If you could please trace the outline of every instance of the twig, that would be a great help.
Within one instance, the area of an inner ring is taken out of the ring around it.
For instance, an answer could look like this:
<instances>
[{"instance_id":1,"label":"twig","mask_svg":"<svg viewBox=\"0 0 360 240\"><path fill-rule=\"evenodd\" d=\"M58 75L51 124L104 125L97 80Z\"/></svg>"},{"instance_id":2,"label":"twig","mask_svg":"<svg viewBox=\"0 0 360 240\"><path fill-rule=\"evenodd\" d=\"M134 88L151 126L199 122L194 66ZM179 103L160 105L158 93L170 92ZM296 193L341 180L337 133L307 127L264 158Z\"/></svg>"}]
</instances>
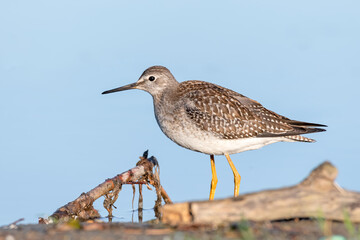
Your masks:
<instances>
[{"instance_id":1,"label":"twig","mask_svg":"<svg viewBox=\"0 0 360 240\"><path fill-rule=\"evenodd\" d=\"M24 218L21 218L13 222L5 227L3 228L6 229L17 229L18 228L17 224L22 221L24 221Z\"/></svg>"}]
</instances>

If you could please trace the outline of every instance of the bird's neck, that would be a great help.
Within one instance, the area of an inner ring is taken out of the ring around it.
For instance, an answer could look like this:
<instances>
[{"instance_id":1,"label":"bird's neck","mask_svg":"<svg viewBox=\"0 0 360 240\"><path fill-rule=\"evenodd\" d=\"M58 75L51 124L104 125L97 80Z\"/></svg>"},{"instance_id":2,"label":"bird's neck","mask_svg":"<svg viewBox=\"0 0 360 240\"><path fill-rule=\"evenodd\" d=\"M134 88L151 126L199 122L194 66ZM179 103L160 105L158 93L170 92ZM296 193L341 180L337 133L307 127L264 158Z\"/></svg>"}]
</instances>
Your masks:
<instances>
[{"instance_id":1,"label":"bird's neck","mask_svg":"<svg viewBox=\"0 0 360 240\"><path fill-rule=\"evenodd\" d=\"M154 95L153 96L154 104L157 105L164 105L162 104L171 105L175 100L176 102L177 92L177 85L165 89L159 93Z\"/></svg>"}]
</instances>

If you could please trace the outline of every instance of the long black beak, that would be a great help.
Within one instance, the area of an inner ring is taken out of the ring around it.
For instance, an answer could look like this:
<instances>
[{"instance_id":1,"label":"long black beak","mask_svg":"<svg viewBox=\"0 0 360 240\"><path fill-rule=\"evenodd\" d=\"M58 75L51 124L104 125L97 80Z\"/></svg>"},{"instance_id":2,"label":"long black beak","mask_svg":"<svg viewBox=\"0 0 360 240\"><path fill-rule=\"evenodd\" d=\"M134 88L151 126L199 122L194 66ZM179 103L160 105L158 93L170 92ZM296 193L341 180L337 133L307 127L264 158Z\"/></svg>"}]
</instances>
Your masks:
<instances>
[{"instance_id":1,"label":"long black beak","mask_svg":"<svg viewBox=\"0 0 360 240\"><path fill-rule=\"evenodd\" d=\"M106 94L115 92L127 90L136 88L137 84L138 83L134 83L130 84L117 88L109 90L103 92L102 94Z\"/></svg>"}]
</instances>

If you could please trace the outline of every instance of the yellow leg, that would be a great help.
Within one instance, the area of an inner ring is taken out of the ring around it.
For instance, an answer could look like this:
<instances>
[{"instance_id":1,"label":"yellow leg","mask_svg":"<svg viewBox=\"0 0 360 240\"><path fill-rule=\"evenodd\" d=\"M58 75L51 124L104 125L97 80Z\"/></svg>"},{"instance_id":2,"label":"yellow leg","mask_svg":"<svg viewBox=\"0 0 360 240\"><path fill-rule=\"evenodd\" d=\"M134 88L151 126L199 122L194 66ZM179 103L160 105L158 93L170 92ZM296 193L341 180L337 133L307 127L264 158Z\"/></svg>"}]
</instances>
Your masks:
<instances>
[{"instance_id":1,"label":"yellow leg","mask_svg":"<svg viewBox=\"0 0 360 240\"><path fill-rule=\"evenodd\" d=\"M234 195L235 197L239 195L239 190L241 177L237 170L236 169L229 155L227 154L225 154L225 155L232 170L234 175Z\"/></svg>"},{"instance_id":2,"label":"yellow leg","mask_svg":"<svg viewBox=\"0 0 360 240\"><path fill-rule=\"evenodd\" d=\"M212 175L211 186L209 200L213 200L214 198L216 187L218 180L216 172L214 157L214 155L210 155L211 165Z\"/></svg>"}]
</instances>

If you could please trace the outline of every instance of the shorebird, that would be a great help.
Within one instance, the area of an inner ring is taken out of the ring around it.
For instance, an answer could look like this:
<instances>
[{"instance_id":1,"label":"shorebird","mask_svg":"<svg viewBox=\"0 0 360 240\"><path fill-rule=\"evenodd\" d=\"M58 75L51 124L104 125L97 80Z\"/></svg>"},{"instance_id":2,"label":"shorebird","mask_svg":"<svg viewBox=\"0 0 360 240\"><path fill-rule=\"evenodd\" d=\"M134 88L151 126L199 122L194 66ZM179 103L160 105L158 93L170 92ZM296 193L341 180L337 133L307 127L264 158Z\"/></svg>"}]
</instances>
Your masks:
<instances>
[{"instance_id":1,"label":"shorebird","mask_svg":"<svg viewBox=\"0 0 360 240\"><path fill-rule=\"evenodd\" d=\"M168 69L162 66L152 66L144 71L137 82L103 92L105 94L132 89L144 90L152 95L156 120L161 129L166 136L179 145L185 148L210 155L212 176L209 199L213 200L218 179L215 167L214 155L225 155L234 175L234 196L238 196L241 177L235 167L229 155L249 150L258 149L266 145L278 142L315 142L315 140L302 136L304 134L325 131L325 125L292 120L267 109L258 102L234 91L208 82L193 80L179 83Z\"/></svg>"}]
</instances>

